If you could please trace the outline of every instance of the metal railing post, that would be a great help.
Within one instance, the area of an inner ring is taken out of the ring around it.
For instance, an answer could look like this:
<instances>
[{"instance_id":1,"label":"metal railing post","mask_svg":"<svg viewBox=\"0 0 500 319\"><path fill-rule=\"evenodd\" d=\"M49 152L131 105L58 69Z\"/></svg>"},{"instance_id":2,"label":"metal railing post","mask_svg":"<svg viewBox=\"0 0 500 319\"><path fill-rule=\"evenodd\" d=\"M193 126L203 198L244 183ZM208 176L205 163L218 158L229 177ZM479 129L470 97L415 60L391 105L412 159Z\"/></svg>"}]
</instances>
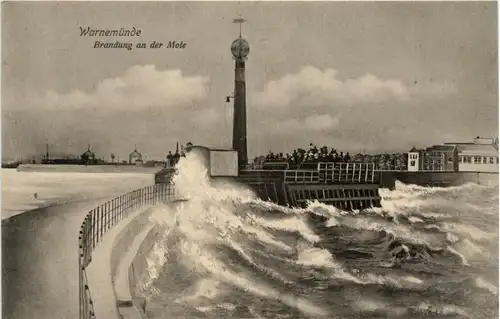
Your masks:
<instances>
[{"instance_id":1,"label":"metal railing post","mask_svg":"<svg viewBox=\"0 0 500 319\"><path fill-rule=\"evenodd\" d=\"M98 239L97 232L98 234L97 227L97 220L98 218L96 209L94 209L92 211L93 219L93 223L92 232L93 240L94 244L93 247L94 249L97 245L98 243Z\"/></svg>"},{"instance_id":2,"label":"metal railing post","mask_svg":"<svg viewBox=\"0 0 500 319\"><path fill-rule=\"evenodd\" d=\"M115 198L112 203L113 205L113 221L114 219L113 225L116 225L118 220L117 217L117 212L118 208L117 206L118 200Z\"/></svg>"},{"instance_id":3,"label":"metal railing post","mask_svg":"<svg viewBox=\"0 0 500 319\"><path fill-rule=\"evenodd\" d=\"M78 244L79 245L78 254L78 266L79 286L78 285L79 293L79 318L82 318L83 306L84 301L82 292L83 280L82 268L83 250L82 240L83 234L83 224L80 228Z\"/></svg>"},{"instance_id":4,"label":"metal railing post","mask_svg":"<svg viewBox=\"0 0 500 319\"><path fill-rule=\"evenodd\" d=\"M111 228L111 224L110 207L110 202L108 202L110 201L106 202L105 206L106 214L107 226L106 230L109 230Z\"/></svg>"},{"instance_id":5,"label":"metal railing post","mask_svg":"<svg viewBox=\"0 0 500 319\"><path fill-rule=\"evenodd\" d=\"M100 218L99 217L100 221L100 230L99 228L100 234L101 239L103 235L104 219L103 209L102 205L98 207L98 210Z\"/></svg>"}]
</instances>

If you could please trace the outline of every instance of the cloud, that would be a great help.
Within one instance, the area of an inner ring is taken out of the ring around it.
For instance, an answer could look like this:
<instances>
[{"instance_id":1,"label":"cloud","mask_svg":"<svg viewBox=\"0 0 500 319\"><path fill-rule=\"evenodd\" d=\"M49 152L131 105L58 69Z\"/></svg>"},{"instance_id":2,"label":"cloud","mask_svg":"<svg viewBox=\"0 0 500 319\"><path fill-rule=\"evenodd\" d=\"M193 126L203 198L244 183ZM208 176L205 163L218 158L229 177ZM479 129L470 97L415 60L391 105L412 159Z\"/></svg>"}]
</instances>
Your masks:
<instances>
[{"instance_id":1,"label":"cloud","mask_svg":"<svg viewBox=\"0 0 500 319\"><path fill-rule=\"evenodd\" d=\"M127 69L118 77L104 79L94 84L94 89L90 91L76 89L67 93L63 93L51 90L42 94L28 94L11 98L2 116L10 119L5 125L3 133L5 144L4 152L14 154L40 154L47 143L51 144L55 151L65 151L77 155L90 143L95 152L104 155L114 152L124 157L136 143L143 149L149 147L150 156L163 157L163 153L178 140L198 139L209 130L213 130L214 124L221 121L222 116L208 104L209 78L201 75L185 75L181 70L158 70L152 65L137 66Z\"/></svg>"},{"instance_id":2,"label":"cloud","mask_svg":"<svg viewBox=\"0 0 500 319\"><path fill-rule=\"evenodd\" d=\"M306 66L294 74L287 74L277 80L268 82L263 91L255 94L252 98L252 104L258 107L274 109L297 105L317 106L324 105L344 106L359 105L381 105L385 102L407 102L420 95L441 95L456 93L455 87L448 83L429 83L407 86L401 80L389 79L383 79L368 73L357 78L343 80L339 78L336 70L332 69L321 70L312 66Z\"/></svg>"},{"instance_id":3,"label":"cloud","mask_svg":"<svg viewBox=\"0 0 500 319\"><path fill-rule=\"evenodd\" d=\"M353 104L367 102L379 102L390 99L405 100L410 98L410 92L404 84L397 80L384 80L370 74L354 79L350 79L343 81L337 78L337 70L327 69L323 71L313 66L305 66L298 73L292 74L288 74L277 80L269 82L265 87L263 91L256 94L253 98L253 103L258 106L267 107L283 107L297 102L318 104L330 102L336 102L344 104Z\"/></svg>"},{"instance_id":4,"label":"cloud","mask_svg":"<svg viewBox=\"0 0 500 319\"><path fill-rule=\"evenodd\" d=\"M129 67L120 77L105 79L98 83L94 91L86 92L76 89L68 93L61 93L51 90L42 95L31 98L27 105L35 105L40 108L62 110L86 108L97 108L108 109L129 110L165 107L176 107L188 105L205 98L208 93L209 78L202 76L185 76L181 70L157 70L154 65L138 66Z\"/></svg>"},{"instance_id":5,"label":"cloud","mask_svg":"<svg viewBox=\"0 0 500 319\"><path fill-rule=\"evenodd\" d=\"M303 119L288 119L268 124L274 128L272 133L288 135L292 133L294 134L313 133L325 133L330 132L338 126L340 118L340 114L333 116L326 114L314 114Z\"/></svg>"},{"instance_id":6,"label":"cloud","mask_svg":"<svg viewBox=\"0 0 500 319\"><path fill-rule=\"evenodd\" d=\"M396 148L403 150L419 141L429 141L435 144L436 128L444 127L443 117L452 122L450 117L453 113L453 101L456 97L457 90L453 83L442 83L429 81L420 83L405 83L401 80L393 79L384 79L371 74L349 79L342 79L334 69L321 70L312 66L305 66L296 73L288 74L267 83L262 91L251 96L249 131L254 139L260 143L277 145L278 149L285 152L294 147L305 147L310 142L334 146L338 148L353 151ZM265 152L268 146L260 148L258 152Z\"/></svg>"}]
</instances>

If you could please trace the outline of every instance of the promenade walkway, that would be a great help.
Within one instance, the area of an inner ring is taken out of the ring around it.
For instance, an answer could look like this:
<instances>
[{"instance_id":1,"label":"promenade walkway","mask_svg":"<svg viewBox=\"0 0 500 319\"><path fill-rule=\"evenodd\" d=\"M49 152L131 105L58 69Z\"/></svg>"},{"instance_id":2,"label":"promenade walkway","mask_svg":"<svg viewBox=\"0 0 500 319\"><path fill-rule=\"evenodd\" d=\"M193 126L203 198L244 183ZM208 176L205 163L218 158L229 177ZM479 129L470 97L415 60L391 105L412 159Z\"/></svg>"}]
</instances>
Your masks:
<instances>
[{"instance_id":1,"label":"promenade walkway","mask_svg":"<svg viewBox=\"0 0 500 319\"><path fill-rule=\"evenodd\" d=\"M34 210L2 220L2 317L6 319L59 319L78 318L78 235L80 226L88 211L119 194L109 197L89 200L84 202L72 203Z\"/></svg>"}]
</instances>

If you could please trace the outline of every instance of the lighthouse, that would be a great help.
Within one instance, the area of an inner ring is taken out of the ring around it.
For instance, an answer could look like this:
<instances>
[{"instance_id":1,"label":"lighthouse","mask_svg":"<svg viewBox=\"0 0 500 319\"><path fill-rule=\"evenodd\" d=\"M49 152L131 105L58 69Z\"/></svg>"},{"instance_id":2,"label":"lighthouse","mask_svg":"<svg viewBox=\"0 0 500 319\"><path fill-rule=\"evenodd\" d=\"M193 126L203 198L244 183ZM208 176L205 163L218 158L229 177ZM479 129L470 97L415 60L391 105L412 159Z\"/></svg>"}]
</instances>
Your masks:
<instances>
[{"instance_id":1,"label":"lighthouse","mask_svg":"<svg viewBox=\"0 0 500 319\"><path fill-rule=\"evenodd\" d=\"M233 131L232 148L238 152L238 165L240 169L245 167L248 163L247 148L247 134L246 111L246 91L245 68L245 62L247 59L250 49L248 42L242 37L241 30L241 24L246 21L240 17L233 20L233 22L239 24L240 33L238 38L231 43L231 52L235 62L234 85L234 92L232 97L234 102L233 121ZM228 102L230 97L227 98Z\"/></svg>"}]
</instances>

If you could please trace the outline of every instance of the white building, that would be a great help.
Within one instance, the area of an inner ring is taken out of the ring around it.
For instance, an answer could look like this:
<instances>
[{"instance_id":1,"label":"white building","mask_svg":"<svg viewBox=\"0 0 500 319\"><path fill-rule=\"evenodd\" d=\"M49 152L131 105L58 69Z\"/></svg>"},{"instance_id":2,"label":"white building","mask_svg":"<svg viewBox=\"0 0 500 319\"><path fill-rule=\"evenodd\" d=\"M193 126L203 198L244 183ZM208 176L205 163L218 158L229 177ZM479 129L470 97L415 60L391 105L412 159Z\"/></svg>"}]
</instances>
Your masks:
<instances>
[{"instance_id":1,"label":"white building","mask_svg":"<svg viewBox=\"0 0 500 319\"><path fill-rule=\"evenodd\" d=\"M420 155L421 151L417 150L416 148L412 148L408 153L408 171L419 171L420 169Z\"/></svg>"},{"instance_id":2,"label":"white building","mask_svg":"<svg viewBox=\"0 0 500 319\"><path fill-rule=\"evenodd\" d=\"M472 143L444 143L448 145L456 145L458 148L458 171L481 172L499 172L499 162L498 139L476 137Z\"/></svg>"}]
</instances>

